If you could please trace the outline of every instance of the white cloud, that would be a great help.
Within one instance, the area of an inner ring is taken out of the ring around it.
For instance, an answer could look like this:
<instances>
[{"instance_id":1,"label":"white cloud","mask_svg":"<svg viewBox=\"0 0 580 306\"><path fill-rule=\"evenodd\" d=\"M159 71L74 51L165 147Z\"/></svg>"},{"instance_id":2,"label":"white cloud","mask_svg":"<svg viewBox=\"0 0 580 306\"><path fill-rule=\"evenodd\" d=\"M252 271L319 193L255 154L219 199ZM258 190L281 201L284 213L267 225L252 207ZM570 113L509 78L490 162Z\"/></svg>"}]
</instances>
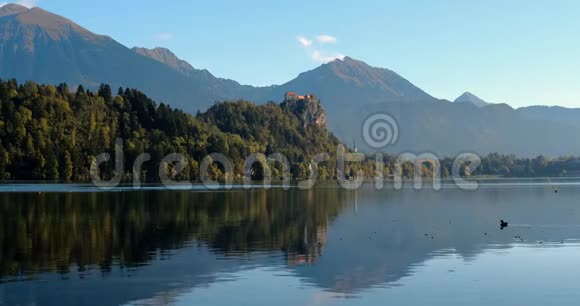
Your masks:
<instances>
[{"instance_id":1,"label":"white cloud","mask_svg":"<svg viewBox=\"0 0 580 306\"><path fill-rule=\"evenodd\" d=\"M308 50L308 52L312 52L310 54L311 59L317 62L324 63L330 62L337 59L343 60L345 56L344 54L334 52L332 53L320 50L313 48L313 45L319 45L335 43L337 41L336 37L328 35L317 35L314 40L309 39L303 36L297 36L297 40L301 46Z\"/></svg>"},{"instance_id":2,"label":"white cloud","mask_svg":"<svg viewBox=\"0 0 580 306\"><path fill-rule=\"evenodd\" d=\"M174 34L173 33L165 32L159 32L154 35L155 39L159 41L168 41L174 38Z\"/></svg>"},{"instance_id":3,"label":"white cloud","mask_svg":"<svg viewBox=\"0 0 580 306\"><path fill-rule=\"evenodd\" d=\"M300 44L304 47L310 47L312 45L313 41L306 38L302 36L298 36L297 39Z\"/></svg>"},{"instance_id":4,"label":"white cloud","mask_svg":"<svg viewBox=\"0 0 580 306\"><path fill-rule=\"evenodd\" d=\"M335 37L328 35L320 35L316 37L317 41L323 44L332 43L336 43L337 40L336 37Z\"/></svg>"},{"instance_id":5,"label":"white cloud","mask_svg":"<svg viewBox=\"0 0 580 306\"><path fill-rule=\"evenodd\" d=\"M314 50L311 57L313 60L318 62L325 63L330 62L337 59L343 60L345 56L346 55L340 54L325 54L321 52L318 50Z\"/></svg>"}]
</instances>

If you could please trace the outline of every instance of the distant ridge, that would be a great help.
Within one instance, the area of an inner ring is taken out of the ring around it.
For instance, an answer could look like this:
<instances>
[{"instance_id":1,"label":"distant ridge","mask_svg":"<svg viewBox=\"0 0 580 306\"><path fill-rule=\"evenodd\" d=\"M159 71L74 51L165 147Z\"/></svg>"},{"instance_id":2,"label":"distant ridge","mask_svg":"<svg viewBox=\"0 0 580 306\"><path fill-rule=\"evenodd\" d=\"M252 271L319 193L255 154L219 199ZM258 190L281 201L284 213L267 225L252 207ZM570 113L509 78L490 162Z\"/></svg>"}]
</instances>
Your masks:
<instances>
[{"instance_id":1,"label":"distant ridge","mask_svg":"<svg viewBox=\"0 0 580 306\"><path fill-rule=\"evenodd\" d=\"M185 61L180 59L173 53L169 50L165 48L157 47L153 49L142 48L138 47L135 47L131 49L137 53L137 54L151 58L159 62L163 63L181 73L189 77L191 77L195 70L190 64Z\"/></svg>"},{"instance_id":2,"label":"distant ridge","mask_svg":"<svg viewBox=\"0 0 580 306\"><path fill-rule=\"evenodd\" d=\"M0 77L5 78L15 78L22 82L29 80L47 84L57 84L65 82L72 86L83 85L89 88L96 88L103 82L115 87L119 86L143 89L156 100L166 102L189 111L207 108L216 101L245 96L247 88L233 81L216 78L206 70L197 70L178 58L166 49L145 50L145 49L131 50L107 36L96 34L61 16L56 15L39 8L28 9L17 5L5 5L0 10L4 16L0 18Z\"/></svg>"},{"instance_id":3,"label":"distant ridge","mask_svg":"<svg viewBox=\"0 0 580 306\"><path fill-rule=\"evenodd\" d=\"M302 92L314 92L327 96L332 94L331 100L336 101L345 98L350 100L356 97L378 102L392 100L432 100L434 98L393 71L386 69L373 67L363 62L347 56L342 59L337 59L310 71L302 73L295 79L280 86L286 90L296 89Z\"/></svg>"},{"instance_id":4,"label":"distant ridge","mask_svg":"<svg viewBox=\"0 0 580 306\"><path fill-rule=\"evenodd\" d=\"M14 78L21 82L29 80L45 84L67 83L72 87L79 85L94 89L102 83L139 89L158 101L189 112L204 111L217 101L246 99L258 103L270 101L282 102L285 93L290 91L316 95L324 104L327 115L329 129L345 143L356 142L361 152L379 150L395 154L402 152L431 152L443 155L453 155L464 152L487 153L494 152L515 154L528 157L539 155L580 155L580 144L569 140L569 135L580 134L580 114L577 109L533 107L515 110L506 104L490 104L468 92L452 102L435 98L397 73L388 69L374 67L350 57L335 60L303 73L283 84L264 87L242 85L236 81L216 77L207 70L193 67L166 48L128 48L110 37L93 33L70 20L38 8L29 9L18 5L7 5L0 8L0 79ZM364 141L362 128L366 119L377 113L385 113L395 118L399 126L400 134L399 141L385 148L368 147Z\"/></svg>"},{"instance_id":5,"label":"distant ridge","mask_svg":"<svg viewBox=\"0 0 580 306\"><path fill-rule=\"evenodd\" d=\"M465 92L454 101L456 103L470 103L478 107L482 107L491 104L485 101L473 94L469 92Z\"/></svg>"}]
</instances>

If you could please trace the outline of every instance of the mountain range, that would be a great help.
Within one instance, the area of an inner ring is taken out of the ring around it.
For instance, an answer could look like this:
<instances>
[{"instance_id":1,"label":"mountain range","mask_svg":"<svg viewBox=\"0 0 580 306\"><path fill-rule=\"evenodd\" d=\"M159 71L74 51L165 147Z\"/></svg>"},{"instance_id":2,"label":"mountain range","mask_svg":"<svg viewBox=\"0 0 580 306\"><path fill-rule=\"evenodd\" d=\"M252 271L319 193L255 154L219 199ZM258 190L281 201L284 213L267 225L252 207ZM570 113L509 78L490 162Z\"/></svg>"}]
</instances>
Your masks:
<instances>
[{"instance_id":1,"label":"mountain range","mask_svg":"<svg viewBox=\"0 0 580 306\"><path fill-rule=\"evenodd\" d=\"M301 74L284 84L265 87L256 87L217 77L204 69L196 69L165 48L128 48L108 36L95 34L70 20L39 8L27 8L13 3L0 7L0 78L14 78L21 82L29 80L47 84L68 83L70 87L81 85L94 89L102 83L142 90L155 99L189 112L206 109L216 101L244 99L260 103L282 100L285 92L312 93L322 100L328 116L328 127L346 144L357 142L360 150L375 150L364 143L362 127L365 120L373 113L388 113L398 121L400 135L398 142L388 148L377 148L393 153L408 151L418 153L427 151L451 156L466 151L484 154L492 152L511 153L523 156L580 154L580 143L573 143L571 135L580 134L580 109L537 106L515 109L506 104L491 104L467 92L453 102L435 98L393 71L374 67L350 57L333 61Z\"/></svg>"}]
</instances>

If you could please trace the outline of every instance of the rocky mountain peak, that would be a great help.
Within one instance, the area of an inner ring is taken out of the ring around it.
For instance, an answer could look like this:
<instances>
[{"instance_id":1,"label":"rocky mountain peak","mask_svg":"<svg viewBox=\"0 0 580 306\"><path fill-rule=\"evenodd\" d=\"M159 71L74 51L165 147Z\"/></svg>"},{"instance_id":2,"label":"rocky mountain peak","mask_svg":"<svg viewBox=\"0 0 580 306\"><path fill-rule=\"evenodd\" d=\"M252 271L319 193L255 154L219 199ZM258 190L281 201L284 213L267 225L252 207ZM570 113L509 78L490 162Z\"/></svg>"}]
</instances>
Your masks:
<instances>
[{"instance_id":1,"label":"rocky mountain peak","mask_svg":"<svg viewBox=\"0 0 580 306\"><path fill-rule=\"evenodd\" d=\"M470 103L478 107L482 107L488 105L489 103L469 92L465 92L454 101L456 103Z\"/></svg>"},{"instance_id":2,"label":"rocky mountain peak","mask_svg":"<svg viewBox=\"0 0 580 306\"><path fill-rule=\"evenodd\" d=\"M2 17L17 14L22 13L28 10L29 9L21 5L11 3L0 7L0 17Z\"/></svg>"}]
</instances>

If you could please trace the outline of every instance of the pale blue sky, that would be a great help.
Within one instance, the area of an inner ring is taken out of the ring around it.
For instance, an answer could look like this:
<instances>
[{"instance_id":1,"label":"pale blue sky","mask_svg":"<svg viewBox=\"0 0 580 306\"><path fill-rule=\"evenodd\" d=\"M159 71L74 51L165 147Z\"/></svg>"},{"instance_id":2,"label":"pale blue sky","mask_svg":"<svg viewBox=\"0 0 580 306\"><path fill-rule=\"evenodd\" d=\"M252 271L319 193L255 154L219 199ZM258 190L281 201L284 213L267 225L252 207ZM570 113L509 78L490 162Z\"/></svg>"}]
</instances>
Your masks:
<instances>
[{"instance_id":1,"label":"pale blue sky","mask_svg":"<svg viewBox=\"0 0 580 306\"><path fill-rule=\"evenodd\" d=\"M245 84L260 85L279 84L296 77L299 73L317 67L325 57L344 54L376 66L392 69L429 93L440 98L452 99L468 90L490 102L505 102L515 106L542 104L580 107L580 1L522 1L518 0L476 1L304 1L188 1L108 0L90 1L68 0L26 0L55 13L63 15L99 34L105 34L128 46L167 47L197 68L206 68L216 76L234 79ZM315 38L321 34L336 37L336 42L321 43ZM313 44L306 48L296 40L300 35Z\"/></svg>"}]
</instances>

